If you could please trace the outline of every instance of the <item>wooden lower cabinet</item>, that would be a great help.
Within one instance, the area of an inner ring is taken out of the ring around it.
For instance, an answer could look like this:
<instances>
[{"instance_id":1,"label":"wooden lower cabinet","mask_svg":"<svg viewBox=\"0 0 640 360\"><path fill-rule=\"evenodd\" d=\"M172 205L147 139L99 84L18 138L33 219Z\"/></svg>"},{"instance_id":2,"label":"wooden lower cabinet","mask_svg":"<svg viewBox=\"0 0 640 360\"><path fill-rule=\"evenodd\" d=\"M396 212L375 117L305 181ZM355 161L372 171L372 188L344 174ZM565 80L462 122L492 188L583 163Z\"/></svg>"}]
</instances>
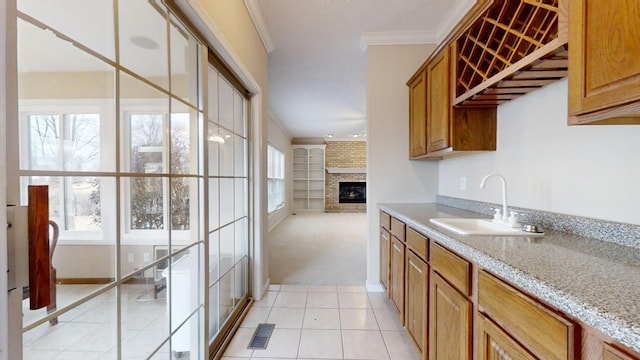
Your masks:
<instances>
[{"instance_id":1,"label":"wooden lower cabinet","mask_svg":"<svg viewBox=\"0 0 640 360\"><path fill-rule=\"evenodd\" d=\"M490 317L515 339L538 357L543 359L570 360L576 359L577 350L575 344L577 326L562 314L557 313L535 299L530 297L511 285L484 271L480 271L478 278L478 309Z\"/></svg>"},{"instance_id":2,"label":"wooden lower cabinet","mask_svg":"<svg viewBox=\"0 0 640 360\"><path fill-rule=\"evenodd\" d=\"M431 271L430 279L429 298L429 360L466 360L472 358L472 303L448 283L435 271Z\"/></svg>"},{"instance_id":3,"label":"wooden lower cabinet","mask_svg":"<svg viewBox=\"0 0 640 360\"><path fill-rule=\"evenodd\" d=\"M406 315L406 327L408 332L411 336L421 353L424 353L427 341L426 337L427 331L426 327L427 323L428 285L428 266L426 262L411 251L407 250L406 253L406 305L405 309Z\"/></svg>"},{"instance_id":4,"label":"wooden lower cabinet","mask_svg":"<svg viewBox=\"0 0 640 360\"><path fill-rule=\"evenodd\" d=\"M405 244L399 240L394 236L392 236L391 244L390 267L390 296L397 309L400 314L400 320L404 326L404 294L405 288L404 284L405 270L405 250L406 252Z\"/></svg>"},{"instance_id":5,"label":"wooden lower cabinet","mask_svg":"<svg viewBox=\"0 0 640 360\"><path fill-rule=\"evenodd\" d=\"M531 360L535 359L558 360L640 360L640 355L598 331L561 312L516 286L483 269L444 245L430 240L393 217L388 217L380 224L387 224L388 229L381 225L380 232L381 252L380 256L381 280L399 313L399 318L421 354L421 359L438 360Z\"/></svg>"},{"instance_id":6,"label":"wooden lower cabinet","mask_svg":"<svg viewBox=\"0 0 640 360\"><path fill-rule=\"evenodd\" d=\"M390 264L389 260L391 243L391 235L386 229L382 228L380 230L380 278L383 285L388 291L389 287L389 268Z\"/></svg>"},{"instance_id":7,"label":"wooden lower cabinet","mask_svg":"<svg viewBox=\"0 0 640 360\"><path fill-rule=\"evenodd\" d=\"M482 314L478 314L476 319L477 331L478 360L534 360L537 359L503 330Z\"/></svg>"},{"instance_id":8,"label":"wooden lower cabinet","mask_svg":"<svg viewBox=\"0 0 640 360\"><path fill-rule=\"evenodd\" d=\"M603 355L602 359L605 360L639 360L640 358L632 356L615 348L610 345L605 343L603 349Z\"/></svg>"}]
</instances>

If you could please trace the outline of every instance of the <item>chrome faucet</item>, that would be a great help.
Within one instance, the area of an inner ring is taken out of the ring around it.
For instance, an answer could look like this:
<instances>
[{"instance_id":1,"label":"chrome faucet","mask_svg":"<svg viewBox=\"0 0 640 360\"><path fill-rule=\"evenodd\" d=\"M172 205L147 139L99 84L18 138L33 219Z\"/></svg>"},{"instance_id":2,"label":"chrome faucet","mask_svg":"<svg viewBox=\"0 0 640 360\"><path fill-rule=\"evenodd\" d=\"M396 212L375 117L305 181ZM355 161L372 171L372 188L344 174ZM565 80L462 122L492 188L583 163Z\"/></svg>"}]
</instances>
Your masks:
<instances>
[{"instance_id":1,"label":"chrome faucet","mask_svg":"<svg viewBox=\"0 0 640 360\"><path fill-rule=\"evenodd\" d=\"M490 173L483 177L480 184L480 188L485 188L485 184L487 179L491 177L496 177L500 179L502 183L502 189L503 205L502 214L499 214L499 209L496 209L496 214L494 217L494 221L498 222L502 222L503 224L515 227L519 226L516 216L516 213L512 211L509 217L507 202L507 186L505 178L501 175L494 173Z\"/></svg>"}]
</instances>

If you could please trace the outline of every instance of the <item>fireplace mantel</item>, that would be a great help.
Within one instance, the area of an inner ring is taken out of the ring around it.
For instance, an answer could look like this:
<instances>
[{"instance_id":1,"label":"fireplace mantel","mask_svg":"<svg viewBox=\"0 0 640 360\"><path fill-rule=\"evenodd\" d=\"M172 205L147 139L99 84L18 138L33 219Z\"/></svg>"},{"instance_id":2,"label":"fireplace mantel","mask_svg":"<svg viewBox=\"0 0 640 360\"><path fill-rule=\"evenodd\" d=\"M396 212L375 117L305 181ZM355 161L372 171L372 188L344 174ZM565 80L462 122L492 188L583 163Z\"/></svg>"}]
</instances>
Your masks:
<instances>
[{"instance_id":1,"label":"fireplace mantel","mask_svg":"<svg viewBox=\"0 0 640 360\"><path fill-rule=\"evenodd\" d=\"M326 171L329 173L366 173L366 168L326 168Z\"/></svg>"}]
</instances>

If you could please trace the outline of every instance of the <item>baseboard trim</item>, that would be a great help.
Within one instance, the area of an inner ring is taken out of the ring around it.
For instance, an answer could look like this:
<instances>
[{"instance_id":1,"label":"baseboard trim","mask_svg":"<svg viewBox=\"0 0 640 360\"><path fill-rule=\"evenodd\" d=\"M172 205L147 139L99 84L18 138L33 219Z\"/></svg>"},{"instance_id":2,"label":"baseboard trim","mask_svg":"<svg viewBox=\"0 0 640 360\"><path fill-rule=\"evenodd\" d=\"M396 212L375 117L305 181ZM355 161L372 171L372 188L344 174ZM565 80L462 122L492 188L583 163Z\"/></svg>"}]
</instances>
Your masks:
<instances>
[{"instance_id":1,"label":"baseboard trim","mask_svg":"<svg viewBox=\"0 0 640 360\"><path fill-rule=\"evenodd\" d=\"M382 284L378 282L374 283L373 284L367 281L366 283L366 287L368 292L385 292L386 290Z\"/></svg>"},{"instance_id":2,"label":"baseboard trim","mask_svg":"<svg viewBox=\"0 0 640 360\"><path fill-rule=\"evenodd\" d=\"M266 282L263 285L261 290L261 294L253 294L256 295L260 295L258 296L253 296L254 300L258 301L261 300L264 295L268 290L271 284L270 282L270 278L267 278Z\"/></svg>"},{"instance_id":3,"label":"baseboard trim","mask_svg":"<svg viewBox=\"0 0 640 360\"><path fill-rule=\"evenodd\" d=\"M59 284L67 285L90 284L107 284L116 280L113 278L56 278L56 283Z\"/></svg>"},{"instance_id":4,"label":"baseboard trim","mask_svg":"<svg viewBox=\"0 0 640 360\"><path fill-rule=\"evenodd\" d=\"M268 215L267 220L269 224L267 232L270 233L274 229L285 219L293 213L293 211L289 210L288 210L286 214L282 216L278 216L278 218L272 223L274 224L270 224L270 220L271 220L269 216Z\"/></svg>"}]
</instances>

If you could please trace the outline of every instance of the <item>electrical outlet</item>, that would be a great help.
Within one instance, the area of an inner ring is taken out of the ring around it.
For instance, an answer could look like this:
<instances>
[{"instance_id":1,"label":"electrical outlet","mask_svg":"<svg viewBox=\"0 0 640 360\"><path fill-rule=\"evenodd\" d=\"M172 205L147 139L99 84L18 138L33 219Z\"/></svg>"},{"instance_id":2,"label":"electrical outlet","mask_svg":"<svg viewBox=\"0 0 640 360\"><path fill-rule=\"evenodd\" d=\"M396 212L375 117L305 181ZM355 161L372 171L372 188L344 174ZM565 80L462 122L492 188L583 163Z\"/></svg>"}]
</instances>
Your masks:
<instances>
[{"instance_id":1,"label":"electrical outlet","mask_svg":"<svg viewBox=\"0 0 640 360\"><path fill-rule=\"evenodd\" d=\"M148 252L144 252L143 255L143 260L144 262L148 262L150 261L150 257Z\"/></svg>"},{"instance_id":2,"label":"electrical outlet","mask_svg":"<svg viewBox=\"0 0 640 360\"><path fill-rule=\"evenodd\" d=\"M466 177L462 176L464 177L460 177L460 190L466 190Z\"/></svg>"},{"instance_id":3,"label":"electrical outlet","mask_svg":"<svg viewBox=\"0 0 640 360\"><path fill-rule=\"evenodd\" d=\"M134 263L134 254L132 253L128 253L128 262L132 263L133 261Z\"/></svg>"}]
</instances>

